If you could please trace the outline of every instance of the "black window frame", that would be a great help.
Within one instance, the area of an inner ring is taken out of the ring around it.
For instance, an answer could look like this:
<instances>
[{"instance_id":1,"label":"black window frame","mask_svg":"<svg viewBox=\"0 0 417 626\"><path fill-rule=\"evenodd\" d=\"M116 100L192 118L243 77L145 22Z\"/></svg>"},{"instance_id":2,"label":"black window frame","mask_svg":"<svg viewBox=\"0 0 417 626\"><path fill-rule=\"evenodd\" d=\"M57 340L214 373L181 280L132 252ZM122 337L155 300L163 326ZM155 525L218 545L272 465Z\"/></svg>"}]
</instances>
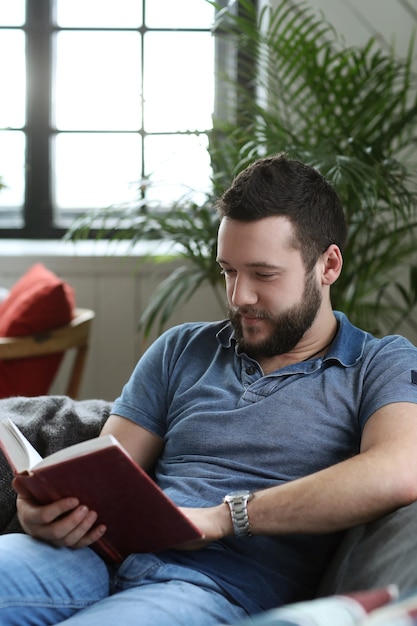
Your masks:
<instances>
[{"instance_id":1,"label":"black window frame","mask_svg":"<svg viewBox=\"0 0 417 626\"><path fill-rule=\"evenodd\" d=\"M51 97L53 65L53 36L57 31L70 29L57 27L54 18L54 0L26 0L26 19L24 27L13 27L19 30L23 30L26 36L26 121L24 127L7 130L24 131L26 138L25 171L25 192L21 227L17 226L18 219L15 215L15 211L4 212L0 224L0 238L5 239L15 238L24 239L59 239L64 235L72 219L88 211L89 207L66 212L69 219L60 226L54 223L54 212L52 204L52 187L50 162L51 140L54 134L65 132L54 128L52 124ZM103 31L113 30L120 31L138 31L141 35L150 30L162 31L205 32L210 29L183 29L169 28L153 29L143 26L137 29L127 28L78 28L74 30ZM138 132L143 138L147 135L159 133L145 133L142 120L141 128L137 131L124 132ZM138 179L144 178L145 160L142 153L142 172ZM221 89L221 81L216 81L215 91ZM195 134L195 131L186 131L178 134ZM239 51L237 51L237 73L239 65ZM216 65L223 55L216 55ZM220 5L226 5L228 0L221 0ZM109 130L100 132L121 132ZM219 101L215 93L215 102ZM145 144L142 140L142 151ZM6 26L0 26L0 31ZM144 40L141 36L142 47Z\"/></svg>"}]
</instances>

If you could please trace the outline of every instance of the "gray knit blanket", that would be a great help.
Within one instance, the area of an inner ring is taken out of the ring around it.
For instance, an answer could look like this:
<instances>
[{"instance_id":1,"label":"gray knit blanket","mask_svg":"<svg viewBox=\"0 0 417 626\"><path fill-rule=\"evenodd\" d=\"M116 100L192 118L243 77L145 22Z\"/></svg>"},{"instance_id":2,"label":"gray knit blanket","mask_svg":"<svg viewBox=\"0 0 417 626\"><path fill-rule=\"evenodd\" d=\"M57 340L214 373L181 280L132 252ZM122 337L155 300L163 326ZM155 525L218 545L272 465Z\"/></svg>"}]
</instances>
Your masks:
<instances>
[{"instance_id":1,"label":"gray knit blanket","mask_svg":"<svg viewBox=\"0 0 417 626\"><path fill-rule=\"evenodd\" d=\"M98 436L102 426L110 414L111 404L102 400L89 400L77 401L64 396L41 396L33 398L16 397L16 398L0 399L0 420L10 418L22 431L42 456L46 456L58 450L78 442ZM2 452L0 450L0 533L19 531L20 527L17 519L15 503L16 495L11 486L12 472Z\"/></svg>"}]
</instances>

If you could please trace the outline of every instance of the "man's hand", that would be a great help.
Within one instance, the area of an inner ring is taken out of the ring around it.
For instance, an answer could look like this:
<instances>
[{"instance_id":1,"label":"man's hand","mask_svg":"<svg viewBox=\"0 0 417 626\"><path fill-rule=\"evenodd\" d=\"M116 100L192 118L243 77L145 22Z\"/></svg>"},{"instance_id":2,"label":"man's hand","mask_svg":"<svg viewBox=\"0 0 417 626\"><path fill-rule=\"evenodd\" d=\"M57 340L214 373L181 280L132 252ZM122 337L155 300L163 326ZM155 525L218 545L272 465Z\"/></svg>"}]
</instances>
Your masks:
<instances>
[{"instance_id":1,"label":"man's hand","mask_svg":"<svg viewBox=\"0 0 417 626\"><path fill-rule=\"evenodd\" d=\"M203 535L202 539L198 539L175 546L177 549L186 550L193 550L201 548L209 543L223 538L229 535L233 535L233 527L229 508L227 504L222 504L214 507L200 508L186 508L180 507L182 511L197 528L199 528Z\"/></svg>"},{"instance_id":2,"label":"man's hand","mask_svg":"<svg viewBox=\"0 0 417 626\"><path fill-rule=\"evenodd\" d=\"M79 503L76 498L66 498L47 505L41 505L33 499L29 493L21 488L14 485L18 493L17 502L17 510L20 523L24 531L32 536L57 546L64 546L72 548L80 548L88 546L97 540L105 533L106 529L104 525L94 526L97 519L97 514Z\"/></svg>"}]
</instances>

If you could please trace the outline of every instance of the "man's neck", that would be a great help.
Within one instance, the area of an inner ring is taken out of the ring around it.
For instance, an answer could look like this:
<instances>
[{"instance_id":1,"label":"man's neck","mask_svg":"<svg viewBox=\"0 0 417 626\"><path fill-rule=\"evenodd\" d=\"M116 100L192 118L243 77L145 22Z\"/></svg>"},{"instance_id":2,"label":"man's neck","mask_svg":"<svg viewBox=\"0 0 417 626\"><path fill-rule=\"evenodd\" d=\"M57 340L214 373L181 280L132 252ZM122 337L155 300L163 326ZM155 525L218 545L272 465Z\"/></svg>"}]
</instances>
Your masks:
<instances>
[{"instance_id":1,"label":"man's neck","mask_svg":"<svg viewBox=\"0 0 417 626\"><path fill-rule=\"evenodd\" d=\"M337 333L338 327L337 321L332 310L331 315L326 315L325 318L314 324L310 330L295 347L293 350L287 353L268 358L257 359L264 373L268 374L276 370L295 363L299 363L307 360L325 355L328 351Z\"/></svg>"}]
</instances>

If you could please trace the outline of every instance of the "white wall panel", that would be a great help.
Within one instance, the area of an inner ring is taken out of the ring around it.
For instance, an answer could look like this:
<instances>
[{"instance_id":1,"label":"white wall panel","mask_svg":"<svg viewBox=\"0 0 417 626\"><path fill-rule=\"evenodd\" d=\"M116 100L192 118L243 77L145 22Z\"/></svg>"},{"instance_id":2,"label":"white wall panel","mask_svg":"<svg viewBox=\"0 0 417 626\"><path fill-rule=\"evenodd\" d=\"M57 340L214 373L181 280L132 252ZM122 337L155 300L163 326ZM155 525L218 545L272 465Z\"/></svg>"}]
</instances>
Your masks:
<instances>
[{"instance_id":1,"label":"white wall panel","mask_svg":"<svg viewBox=\"0 0 417 626\"><path fill-rule=\"evenodd\" d=\"M9 287L34 263L41 262L69 282L75 290L77 306L91 308L97 313L93 325L91 344L81 394L81 398L99 398L113 400L119 393L134 367L144 347L137 331L138 320L153 290L161 278L167 275L169 265L155 265L136 258L64 256L36 254L14 257L0 252L0 286ZM207 288L196 293L191 302L178 311L171 321L170 326L185 321L218 319L226 315L211 294L211 290ZM53 393L63 393L69 361L67 356L52 390Z\"/></svg>"}]
</instances>

